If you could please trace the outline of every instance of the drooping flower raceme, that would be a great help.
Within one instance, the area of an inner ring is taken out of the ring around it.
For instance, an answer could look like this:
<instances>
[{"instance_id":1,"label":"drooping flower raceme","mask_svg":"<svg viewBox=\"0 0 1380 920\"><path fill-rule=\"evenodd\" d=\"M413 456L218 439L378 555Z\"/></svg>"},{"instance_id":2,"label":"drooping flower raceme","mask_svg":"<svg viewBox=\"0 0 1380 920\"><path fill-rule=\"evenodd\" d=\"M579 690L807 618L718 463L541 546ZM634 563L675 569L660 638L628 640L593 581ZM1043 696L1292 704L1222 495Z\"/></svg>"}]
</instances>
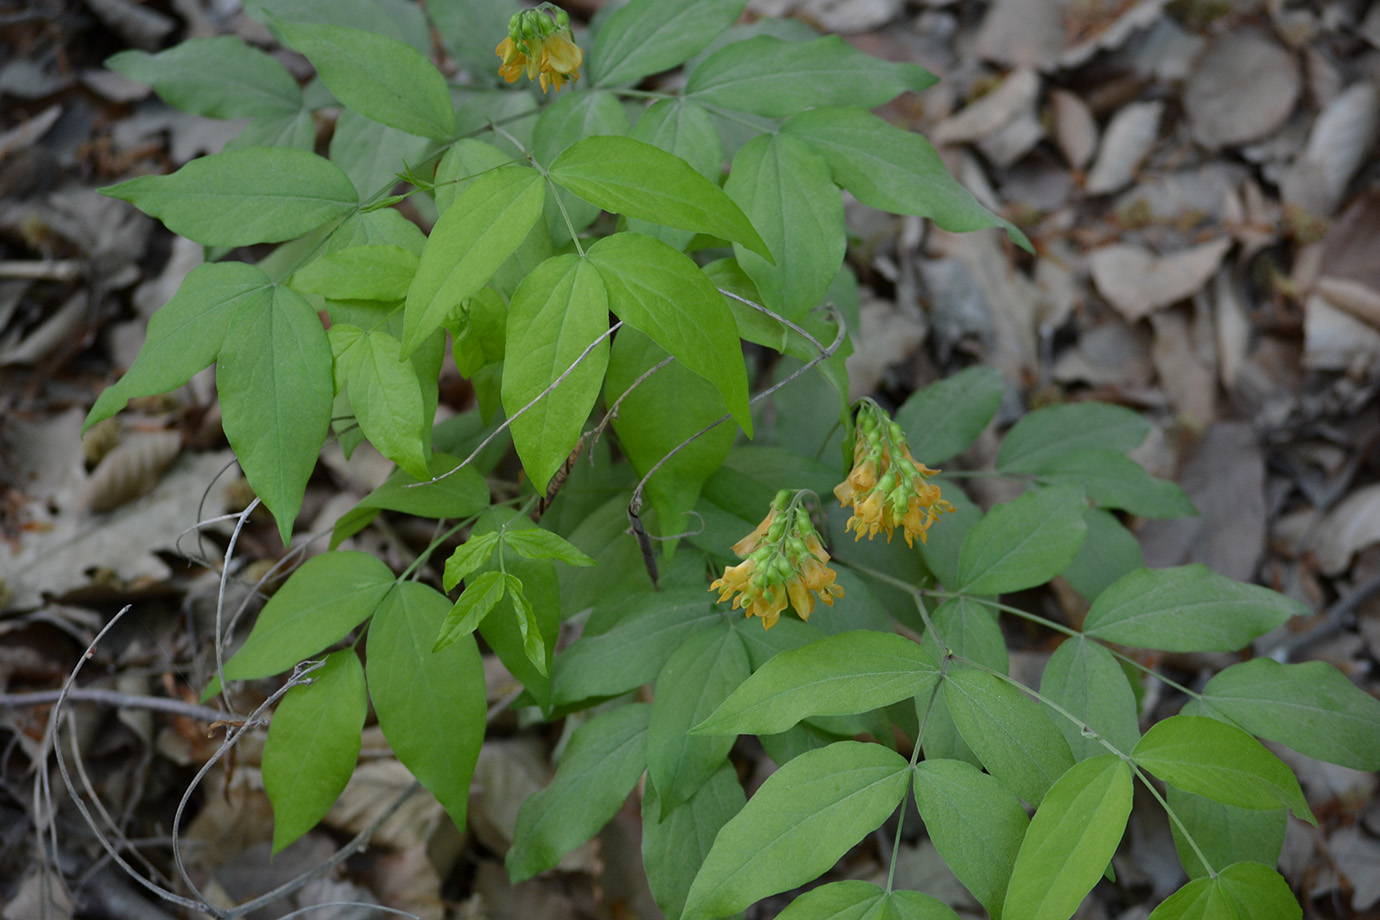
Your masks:
<instances>
[{"instance_id":1,"label":"drooping flower raceme","mask_svg":"<svg viewBox=\"0 0 1380 920\"><path fill-rule=\"evenodd\" d=\"M844 507L852 505L853 515L845 526L855 532L855 540L865 535L870 539L883 529L889 542L895 528L900 525L908 545L912 546L915 536L926 542L928 528L943 514L956 510L952 504L941 497L940 488L928 478L939 472L915 460L910 451L902 428L871 400L865 400L858 406L853 467L845 481L835 487L834 493Z\"/></svg>"},{"instance_id":2,"label":"drooping flower raceme","mask_svg":"<svg viewBox=\"0 0 1380 920\"><path fill-rule=\"evenodd\" d=\"M496 53L501 59L499 73L509 83L515 82L525 71L530 80L538 80L544 93L552 86L558 92L567 80L572 84L579 80L579 70L583 61L583 52L574 42L568 14L548 2L538 7L521 11L510 19L508 36L497 46ZM546 14L549 9L554 11L554 20Z\"/></svg>"},{"instance_id":3,"label":"drooping flower raceme","mask_svg":"<svg viewBox=\"0 0 1380 920\"><path fill-rule=\"evenodd\" d=\"M745 561L736 566L726 567L723 576L712 583L710 590L720 592L719 603L734 597L733 608L762 619L764 628L769 629L777 622L788 603L803 620L809 620L817 597L827 605L843 595L843 589L835 583L836 573L826 565L830 558L802 502L803 493L784 490L778 493L767 516L753 532L733 546L733 551Z\"/></svg>"}]
</instances>

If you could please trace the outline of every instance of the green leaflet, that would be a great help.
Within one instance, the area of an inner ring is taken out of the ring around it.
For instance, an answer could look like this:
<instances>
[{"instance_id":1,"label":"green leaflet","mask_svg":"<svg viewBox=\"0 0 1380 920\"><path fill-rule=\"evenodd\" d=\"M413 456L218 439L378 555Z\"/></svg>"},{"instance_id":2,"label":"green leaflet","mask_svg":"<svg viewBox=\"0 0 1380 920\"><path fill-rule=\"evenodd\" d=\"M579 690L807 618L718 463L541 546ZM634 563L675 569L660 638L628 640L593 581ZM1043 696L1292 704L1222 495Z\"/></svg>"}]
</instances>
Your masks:
<instances>
[{"instance_id":1,"label":"green leaflet","mask_svg":"<svg viewBox=\"0 0 1380 920\"><path fill-rule=\"evenodd\" d=\"M306 55L316 68L321 79L343 105L368 118L410 134L441 140L449 139L455 130L454 112L445 79L430 61L413 47L387 35L326 23L289 22L273 17L273 23L288 45Z\"/></svg>"},{"instance_id":2,"label":"green leaflet","mask_svg":"<svg viewBox=\"0 0 1380 920\"><path fill-rule=\"evenodd\" d=\"M973 527L964 540L959 561L958 579L963 592L971 594L993 594L1015 591L1042 584L1064 569L1073 559L1085 538L1084 501L1078 490L1067 487L1032 490L1009 502L994 508Z\"/></svg>"},{"instance_id":3,"label":"green leaflet","mask_svg":"<svg viewBox=\"0 0 1380 920\"><path fill-rule=\"evenodd\" d=\"M1140 414L1124 407L1094 402L1084 402L1044 408L1027 414L1008 431L999 450L996 465L1000 472L1041 472L1046 463L1070 454L1093 450L1104 450L1124 453L1139 446L1151 430L1152 424Z\"/></svg>"},{"instance_id":4,"label":"green leaflet","mask_svg":"<svg viewBox=\"0 0 1380 920\"><path fill-rule=\"evenodd\" d=\"M1149 729L1131 753L1136 763L1165 781L1187 791L1242 808L1267 809L1286 807L1297 817L1316 825L1295 776L1286 765L1246 732L1218 720L1203 717L1178 715L1158 723Z\"/></svg>"},{"instance_id":5,"label":"green leaflet","mask_svg":"<svg viewBox=\"0 0 1380 920\"><path fill-rule=\"evenodd\" d=\"M839 36L831 35L804 42L790 42L764 35L727 45L711 55L692 71L684 91L688 99L769 117L786 117L812 107L853 105L872 110L905 91L919 91L937 82L937 77L915 64L887 62L859 51Z\"/></svg>"},{"instance_id":6,"label":"green leaflet","mask_svg":"<svg viewBox=\"0 0 1380 920\"><path fill-rule=\"evenodd\" d=\"M996 612L976 599L966 596L957 596L947 600L929 614L934 629L923 634L921 647L929 662L938 667L942 659L943 652L937 640L942 640L943 647L956 656L950 663L949 668L967 668L975 664L1004 674L1008 673L1010 663L1005 639L998 624Z\"/></svg>"},{"instance_id":7,"label":"green leaflet","mask_svg":"<svg viewBox=\"0 0 1380 920\"><path fill-rule=\"evenodd\" d=\"M401 356L399 340L383 332L368 332L343 324L332 326L329 334L334 345L347 339L349 343L335 349L335 376L337 381L343 380L362 431L380 452L418 480L429 479L431 417L427 415L421 382L412 363Z\"/></svg>"},{"instance_id":8,"label":"green leaflet","mask_svg":"<svg viewBox=\"0 0 1380 920\"><path fill-rule=\"evenodd\" d=\"M1118 579L1134 570L1144 568L1144 559L1138 541L1112 513L1100 508L1088 507L1084 514L1086 536L1077 554L1061 574L1085 599L1092 601Z\"/></svg>"},{"instance_id":9,"label":"green leaflet","mask_svg":"<svg viewBox=\"0 0 1380 920\"><path fill-rule=\"evenodd\" d=\"M772 253L739 207L715 184L697 172L687 162L648 143L628 137L594 135L575 142L556 158L547 172L552 181L604 210L681 229L695 231L739 242L771 262Z\"/></svg>"},{"instance_id":10,"label":"green leaflet","mask_svg":"<svg viewBox=\"0 0 1380 920\"><path fill-rule=\"evenodd\" d=\"M795 115L783 125L781 131L804 140L829 163L835 181L855 195L863 204L884 210L930 218L941 227L957 233L993 227L1003 227L1014 242L1030 251L1031 247L1022 232L1012 224L992 214L952 177L929 142L919 135L894 126L863 109L825 107Z\"/></svg>"},{"instance_id":11,"label":"green leaflet","mask_svg":"<svg viewBox=\"0 0 1380 920\"><path fill-rule=\"evenodd\" d=\"M518 286L508 312L502 394L514 444L537 493L544 494L551 476L559 470L578 441L585 422L598 397L608 363L608 298L600 272L588 261L572 254L547 259ZM551 391L547 389L565 374L563 381Z\"/></svg>"},{"instance_id":12,"label":"green leaflet","mask_svg":"<svg viewBox=\"0 0 1380 920\"><path fill-rule=\"evenodd\" d=\"M722 142L708 112L701 106L677 98L658 101L641 114L632 130L631 136L685 160L696 172L717 184L723 169L723 149ZM658 238L674 248L683 251L694 235L693 231L670 228L657 223L630 218L628 222L628 230Z\"/></svg>"},{"instance_id":13,"label":"green leaflet","mask_svg":"<svg viewBox=\"0 0 1380 920\"><path fill-rule=\"evenodd\" d=\"M264 606L243 646L225 663L224 672L228 679L254 679L279 674L335 643L370 616L394 587L394 574L377 558L361 551L328 552L308 560L292 574Z\"/></svg>"},{"instance_id":14,"label":"green leaflet","mask_svg":"<svg viewBox=\"0 0 1380 920\"><path fill-rule=\"evenodd\" d=\"M481 535L473 535L454 551L445 564L443 580L444 587L448 591L453 590L458 584L490 559L500 540L500 533L490 531Z\"/></svg>"},{"instance_id":15,"label":"green leaflet","mask_svg":"<svg viewBox=\"0 0 1380 920\"><path fill-rule=\"evenodd\" d=\"M162 221L173 232L204 245L229 247L291 240L323 224L349 214L358 204L357 193L348 176L333 163L308 151L283 147L252 147L207 156L191 161L170 176L143 176L100 190L103 194L132 203L142 211Z\"/></svg>"},{"instance_id":16,"label":"green leaflet","mask_svg":"<svg viewBox=\"0 0 1380 920\"><path fill-rule=\"evenodd\" d=\"M540 215L545 188L540 174L527 166L512 165L484 174L469 184L435 225L426 244L406 302L403 354L410 354L438 328L456 305L480 291L499 266L519 247Z\"/></svg>"},{"instance_id":17,"label":"green leaflet","mask_svg":"<svg viewBox=\"0 0 1380 920\"><path fill-rule=\"evenodd\" d=\"M527 689L543 709L549 706L551 691L550 671L560 623L561 603L555 563L552 559L527 559L513 552L504 554L504 570L513 578L505 581L505 592L512 603L510 609L501 609L480 623L480 634L507 668ZM513 509L497 507L486 512L471 531L471 541L501 529L504 540L517 531L537 529L533 522ZM480 568L481 573L500 569L498 559L491 557Z\"/></svg>"},{"instance_id":18,"label":"green leaflet","mask_svg":"<svg viewBox=\"0 0 1380 920\"><path fill-rule=\"evenodd\" d=\"M309 478L329 428L334 395L331 349L321 322L312 307L294 291L278 285L270 298L245 299L236 309L218 358L216 379L222 410L224 431L249 484L276 518L284 545L288 544Z\"/></svg>"},{"instance_id":19,"label":"green leaflet","mask_svg":"<svg viewBox=\"0 0 1380 920\"><path fill-rule=\"evenodd\" d=\"M439 801L458 828L465 828L470 781L484 735L486 708L484 670L475 640L465 636L439 652L432 653L434 641L451 603L436 590L418 582L406 581L400 583L373 619L369 631L367 673L370 694L381 730L395 754L414 776Z\"/></svg>"},{"instance_id":20,"label":"green leaflet","mask_svg":"<svg viewBox=\"0 0 1380 920\"><path fill-rule=\"evenodd\" d=\"M329 146L329 156L350 178L363 200L371 200L392 189L398 182L400 173L421 161L431 144L427 139L386 125L346 108L337 120Z\"/></svg>"},{"instance_id":21,"label":"green leaflet","mask_svg":"<svg viewBox=\"0 0 1380 920\"><path fill-rule=\"evenodd\" d=\"M800 648L784 651L768 660L706 719L693 727L696 734L771 734L783 731L810 716L849 715L866 712L927 692L939 681L939 672L915 643L897 635L865 630L854 630L824 638Z\"/></svg>"},{"instance_id":22,"label":"green leaflet","mask_svg":"<svg viewBox=\"0 0 1380 920\"><path fill-rule=\"evenodd\" d=\"M648 781L642 805L643 832L642 855L648 883L657 904L668 917L678 917L683 909L686 895L716 836L723 825L743 808L746 800L733 766L725 761L690 799L664 814L659 793L654 783Z\"/></svg>"},{"instance_id":23,"label":"green leaflet","mask_svg":"<svg viewBox=\"0 0 1380 920\"><path fill-rule=\"evenodd\" d=\"M423 54L430 50L431 40L426 18L421 9L409 0L244 0L243 7L249 17L276 31L275 17L291 19L295 23L316 23L336 25L386 36L407 44Z\"/></svg>"},{"instance_id":24,"label":"green leaflet","mask_svg":"<svg viewBox=\"0 0 1380 920\"><path fill-rule=\"evenodd\" d=\"M811 881L827 870L865 835L878 827L901 803L909 782L909 766L903 757L879 745L845 741L795 757L770 776L744 808L721 829L687 897L684 920L710 920L740 911L758 900Z\"/></svg>"},{"instance_id":25,"label":"green leaflet","mask_svg":"<svg viewBox=\"0 0 1380 920\"><path fill-rule=\"evenodd\" d=\"M1202 703L1260 737L1281 743L1308 756L1360 770L1380 771L1380 701L1356 686L1337 669L1320 661L1284 665L1268 657L1232 665L1213 677L1202 690Z\"/></svg>"},{"instance_id":26,"label":"green leaflet","mask_svg":"<svg viewBox=\"0 0 1380 920\"><path fill-rule=\"evenodd\" d=\"M1176 483L1153 476L1138 463L1117 452L1108 450L1087 450L1051 458L1040 463L1039 480L1053 484L1064 484L1082 488L1087 497L1101 507L1123 510L1145 518L1168 518L1196 516L1197 510L1185 492Z\"/></svg>"},{"instance_id":27,"label":"green leaflet","mask_svg":"<svg viewBox=\"0 0 1380 920\"><path fill-rule=\"evenodd\" d=\"M196 267L185 277L176 294L150 318L144 344L132 367L117 383L103 391L89 413L83 427L83 432L97 422L114 415L126 405L129 399L171 391L183 385L212 362L220 351L232 318L241 305L248 304L259 310L271 302L273 291L269 278L257 268L241 263L206 263Z\"/></svg>"},{"instance_id":28,"label":"green leaflet","mask_svg":"<svg viewBox=\"0 0 1380 920\"><path fill-rule=\"evenodd\" d=\"M913 455L922 463L937 467L971 445L995 416L1002 397L1004 382L999 371L985 365L976 365L926 386L912 394L895 414L895 420L903 427Z\"/></svg>"},{"instance_id":29,"label":"green leaflet","mask_svg":"<svg viewBox=\"0 0 1380 920\"><path fill-rule=\"evenodd\" d=\"M1003 920L1067 920L1102 876L1122 837L1132 805L1131 772L1123 760L1108 753L1071 766L1051 788L1032 819L1014 864L1002 914Z\"/></svg>"},{"instance_id":30,"label":"green leaflet","mask_svg":"<svg viewBox=\"0 0 1380 920\"><path fill-rule=\"evenodd\" d=\"M755 138L738 151L724 189L765 237L766 245L778 257L773 263L743 245L735 245L736 260L755 285L764 305L791 320L798 320L818 303L837 275L846 247L843 204L826 163L801 140L785 135L764 135Z\"/></svg>"},{"instance_id":31,"label":"green leaflet","mask_svg":"<svg viewBox=\"0 0 1380 920\"><path fill-rule=\"evenodd\" d=\"M537 560L546 559L553 559L575 566L594 566L596 561L576 548L566 539L551 531L534 527L506 531L503 540L505 546L527 559Z\"/></svg>"},{"instance_id":32,"label":"green leaflet","mask_svg":"<svg viewBox=\"0 0 1380 920\"><path fill-rule=\"evenodd\" d=\"M574 731L550 786L531 796L519 810L513 844L504 860L510 878L515 884L555 866L562 856L593 836L617 812L646 766L646 734L650 707L645 704L630 704L595 717Z\"/></svg>"},{"instance_id":33,"label":"green leaflet","mask_svg":"<svg viewBox=\"0 0 1380 920\"><path fill-rule=\"evenodd\" d=\"M599 32L589 56L589 79L594 86L632 85L645 77L670 69L688 60L705 47L740 16L746 0L633 0L610 17Z\"/></svg>"},{"instance_id":34,"label":"green leaflet","mask_svg":"<svg viewBox=\"0 0 1380 920\"><path fill-rule=\"evenodd\" d=\"M870 882L853 880L828 883L817 887L796 898L785 910L778 914L776 920L957 920L958 915L941 901L918 891L896 890L889 892Z\"/></svg>"},{"instance_id":35,"label":"green leaflet","mask_svg":"<svg viewBox=\"0 0 1380 920\"><path fill-rule=\"evenodd\" d=\"M985 671L962 669L948 672L943 682L944 698L963 739L977 755L987 770L1013 792L1038 807L1052 785L1074 762L1066 743L1043 708L1009 683Z\"/></svg>"},{"instance_id":36,"label":"green leaflet","mask_svg":"<svg viewBox=\"0 0 1380 920\"><path fill-rule=\"evenodd\" d=\"M295 117L302 109L302 92L285 66L270 54L250 46L238 37L192 38L157 54L133 50L117 53L105 61L105 66L135 81L150 84L162 99L178 109L211 118L276 117Z\"/></svg>"},{"instance_id":37,"label":"green leaflet","mask_svg":"<svg viewBox=\"0 0 1380 920\"><path fill-rule=\"evenodd\" d=\"M691 734L687 731L719 706L751 673L748 654L737 633L725 622L694 634L670 655L658 676L648 727L648 775L658 791L662 818L695 795L724 762L737 737L730 734L711 736Z\"/></svg>"},{"instance_id":38,"label":"green leaflet","mask_svg":"<svg viewBox=\"0 0 1380 920\"><path fill-rule=\"evenodd\" d=\"M1272 865L1277 864L1282 850L1288 821L1287 809L1248 809L1221 803L1168 784L1166 794L1169 809L1179 820L1169 822L1181 863L1191 879L1209 874L1180 826L1181 821L1214 870L1243 860Z\"/></svg>"},{"instance_id":39,"label":"green leaflet","mask_svg":"<svg viewBox=\"0 0 1380 920\"><path fill-rule=\"evenodd\" d=\"M367 526L381 510L391 510L428 518L464 518L478 513L489 505L489 491L483 477L472 468L464 468L452 473L461 460L445 453L433 453L427 462L431 477L446 474L444 478L424 485L401 469L396 469L384 483L363 498L337 521L333 529L331 549L335 548L345 539Z\"/></svg>"},{"instance_id":40,"label":"green leaflet","mask_svg":"<svg viewBox=\"0 0 1380 920\"><path fill-rule=\"evenodd\" d=\"M396 245L362 245L334 251L311 262L292 275L291 286L304 293L318 294L336 300L399 301L405 298L410 284L417 270L419 259L415 253Z\"/></svg>"},{"instance_id":41,"label":"green leaflet","mask_svg":"<svg viewBox=\"0 0 1380 920\"><path fill-rule=\"evenodd\" d=\"M533 155L539 164L548 166L569 147L583 138L599 135L626 135L630 129L628 114L621 99L613 93L596 89L567 93L545 108L538 117L533 131L532 146ZM599 207L583 200L563 188L555 188L546 202L545 218L552 241L559 247L590 225L599 214Z\"/></svg>"},{"instance_id":42,"label":"green leaflet","mask_svg":"<svg viewBox=\"0 0 1380 920\"><path fill-rule=\"evenodd\" d=\"M600 241L588 249L587 258L599 270L608 291L610 308L626 323L642 332L677 359L678 363L709 381L720 392L731 416L750 437L753 426L748 407L747 382L734 320L721 296L701 270L689 258L656 239L621 232Z\"/></svg>"},{"instance_id":43,"label":"green leaflet","mask_svg":"<svg viewBox=\"0 0 1380 920\"><path fill-rule=\"evenodd\" d=\"M1234 651L1293 617L1308 614L1302 604L1267 588L1239 583L1197 564L1165 569L1138 569L1126 574L1097 596L1084 622L1084 635L1128 646L1173 651Z\"/></svg>"},{"instance_id":44,"label":"green leaflet","mask_svg":"<svg viewBox=\"0 0 1380 920\"><path fill-rule=\"evenodd\" d=\"M459 639L470 635L477 630L485 618L505 595L507 588L506 580L501 572L489 571L478 576L470 582L450 610L442 624L432 648L433 652L443 649Z\"/></svg>"},{"instance_id":45,"label":"green leaflet","mask_svg":"<svg viewBox=\"0 0 1380 920\"><path fill-rule=\"evenodd\" d=\"M514 157L489 143L469 138L462 138L450 147L442 157L437 166L434 181L434 194L438 209L442 213L446 212L459 193L471 183L474 178L497 168L517 162Z\"/></svg>"},{"instance_id":46,"label":"green leaflet","mask_svg":"<svg viewBox=\"0 0 1380 920\"><path fill-rule=\"evenodd\" d=\"M1216 878L1198 878L1189 882L1159 905L1150 915L1149 920L1214 920L1221 917L1244 918L1251 920L1300 920L1302 910L1287 882L1280 874L1267 866L1252 862L1241 862L1224 868Z\"/></svg>"},{"instance_id":47,"label":"green leaflet","mask_svg":"<svg viewBox=\"0 0 1380 920\"><path fill-rule=\"evenodd\" d=\"M495 47L500 37L505 36L511 16L519 11L519 5L513 0L431 0L426 5L426 15L436 27L446 45L467 65L466 69L478 78L488 74L492 81L502 82L497 73ZM505 93L511 96L523 94Z\"/></svg>"},{"instance_id":48,"label":"green leaflet","mask_svg":"<svg viewBox=\"0 0 1380 920\"><path fill-rule=\"evenodd\" d=\"M361 734L368 708L364 670L354 649L344 649L328 655L323 666L310 674L311 684L292 687L278 704L271 721L262 756L263 783L274 811L273 850L275 854L315 826L328 812L345 787L355 767L361 747Z\"/></svg>"},{"instance_id":49,"label":"green leaflet","mask_svg":"<svg viewBox=\"0 0 1380 920\"><path fill-rule=\"evenodd\" d=\"M928 759L916 765L913 775L915 800L927 833L941 856L959 879L996 920L1001 920L1001 909L1011 871L1029 822L1023 807L1017 798L990 775L963 761L944 759Z\"/></svg>"},{"instance_id":50,"label":"green leaflet","mask_svg":"<svg viewBox=\"0 0 1380 920\"><path fill-rule=\"evenodd\" d=\"M611 406L625 394L612 427L637 474L644 475L684 441L724 416L724 405L719 391L676 360L660 368L630 392L633 382L667 356L659 345L633 327L619 331L612 349L605 385L605 403ZM649 480L645 492L657 514L660 533L675 533L689 529L684 513L695 505L703 482L720 467L732 446L735 433L730 425L720 424L672 455ZM666 551L671 552L674 544L668 540Z\"/></svg>"},{"instance_id":51,"label":"green leaflet","mask_svg":"<svg viewBox=\"0 0 1380 920\"><path fill-rule=\"evenodd\" d=\"M1080 719L1123 754L1128 754L1139 740L1138 711L1135 695L1120 665L1109 651L1099 643L1082 637L1071 637L1063 642L1050 657L1042 676L1040 694ZM1107 753L1107 749L1095 739L1084 736L1079 726L1056 714L1053 719L1078 760Z\"/></svg>"}]
</instances>

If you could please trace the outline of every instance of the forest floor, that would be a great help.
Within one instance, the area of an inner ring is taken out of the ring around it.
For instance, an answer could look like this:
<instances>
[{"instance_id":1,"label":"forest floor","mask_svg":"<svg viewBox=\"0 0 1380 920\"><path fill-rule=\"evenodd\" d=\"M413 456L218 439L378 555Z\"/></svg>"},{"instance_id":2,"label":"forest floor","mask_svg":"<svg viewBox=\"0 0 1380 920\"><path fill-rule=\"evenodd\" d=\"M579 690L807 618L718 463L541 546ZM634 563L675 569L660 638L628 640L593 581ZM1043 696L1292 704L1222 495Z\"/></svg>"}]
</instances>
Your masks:
<instances>
[{"instance_id":1,"label":"forest floor","mask_svg":"<svg viewBox=\"0 0 1380 920\"><path fill-rule=\"evenodd\" d=\"M1140 522L1136 532L1148 565L1196 563L1291 594L1315 613L1257 641L1254 653L1333 663L1371 694L1380 694L1380 264L1380 1L1352 0L751 0L748 16L795 16L883 58L917 62L942 77L933 89L899 98L879 113L929 136L964 185L1027 232L1039 255L1022 255L995 231L956 235L850 204L851 264L862 285L862 326L850 368L856 390L898 398L960 367L985 362L1005 375L1009 399L961 466L990 467L1000 431L1036 406L1089 397L1136 408L1156 426L1135 458L1184 487L1201 510L1197 519ZM218 748L224 727L198 706L220 584L217 568L227 543L223 528L191 533L194 523L243 507L245 486L232 475L210 375L80 435L86 410L138 353L146 322L203 254L97 188L218 150L242 125L187 116L100 65L126 47L156 51L184 38L231 34L266 48L270 36L229 0L0 0L0 919L177 917L104 854L43 747L54 698L97 631L127 604L133 609L86 662L67 716L87 782L108 809L122 858L171 889L172 816L185 787ZM260 916L337 901L311 917L376 916L354 902L394 905L424 918L658 917L641 877L635 807L555 871L510 888L501 867L518 804L549 775L550 734L501 716L486 742L463 837L425 795L411 797L370 844ZM188 803L178 838L187 869L211 898L238 903L317 866L375 818L411 780L371 726L358 775L324 825L270 861L271 811L263 794L218 771ZM1291 822L1280 865L1311 917L1380 917L1380 808L1376 777L1278 751L1298 773L1320 827ZM1141 918L1183 880L1167 824L1134 818L1111 881L1100 883L1079 918ZM364 448L350 464L326 452L304 509L305 532L320 531L389 472L387 463ZM982 915L922 837L903 846L897 884L926 889L969 917ZM237 546L229 588L235 601L284 551L271 525L254 518ZM1238 655L1169 656L1182 681L1199 685ZM852 878L885 877L884 854L865 844L838 871ZM1036 639L1013 653L1013 666L1037 669L1050 650ZM235 762L252 771L262 739L241 745ZM985 505L1008 497L976 480L973 497ZM1057 609L1076 602L1055 590L1033 601ZM443 404L461 411L464 388L443 386ZM490 687L497 702L510 684L495 663ZM277 51L296 75L311 74L303 58ZM316 121L323 142L332 128L329 110ZM172 712L144 708L150 697L171 703ZM572 4L578 21L600 4Z\"/></svg>"}]
</instances>

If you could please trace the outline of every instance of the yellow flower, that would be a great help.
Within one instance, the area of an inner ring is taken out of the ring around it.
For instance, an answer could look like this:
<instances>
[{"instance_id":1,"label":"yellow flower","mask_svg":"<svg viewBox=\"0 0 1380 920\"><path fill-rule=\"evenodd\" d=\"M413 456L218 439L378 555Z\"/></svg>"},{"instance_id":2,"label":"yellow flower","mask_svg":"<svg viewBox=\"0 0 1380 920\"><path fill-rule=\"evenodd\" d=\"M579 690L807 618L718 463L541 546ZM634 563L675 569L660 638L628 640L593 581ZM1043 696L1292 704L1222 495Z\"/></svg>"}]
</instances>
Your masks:
<instances>
[{"instance_id":1,"label":"yellow flower","mask_svg":"<svg viewBox=\"0 0 1380 920\"><path fill-rule=\"evenodd\" d=\"M534 9L520 11L510 19L508 36L497 46L496 53L501 59L499 74L511 84L525 71L529 80L538 80L544 93L553 86L558 92L568 80L572 84L579 80L579 70L583 61L583 51L574 43L567 14L557 9L555 21L544 13L547 8L556 9L548 3Z\"/></svg>"},{"instance_id":2,"label":"yellow flower","mask_svg":"<svg viewBox=\"0 0 1380 920\"><path fill-rule=\"evenodd\" d=\"M540 65L540 84L545 94L549 83L558 93L567 79L573 84L579 80L579 70L583 60L583 52L569 37L558 32L546 39L542 47Z\"/></svg>"},{"instance_id":3,"label":"yellow flower","mask_svg":"<svg viewBox=\"0 0 1380 920\"><path fill-rule=\"evenodd\" d=\"M926 543L928 530L941 514L954 511L954 506L942 498L940 488L928 478L939 472L915 460L908 447L903 431L874 403L867 399L859 406L854 449L854 465L847 478L833 490L843 507L852 506L854 514L844 526L860 540L864 534L870 539L882 530L890 541L896 527L901 527L908 545L912 546L916 536Z\"/></svg>"},{"instance_id":4,"label":"yellow flower","mask_svg":"<svg viewBox=\"0 0 1380 920\"><path fill-rule=\"evenodd\" d=\"M709 590L719 592L719 603L733 597L733 609L743 609L746 616L762 618L764 628L769 629L777 622L788 603L804 621L813 613L816 597L827 605L843 595L843 589L835 583L836 573L825 565L830 558L800 501L800 494L784 490L777 495L766 518L746 537L733 546L734 552L746 560L736 566L726 567L723 576L712 583Z\"/></svg>"}]
</instances>

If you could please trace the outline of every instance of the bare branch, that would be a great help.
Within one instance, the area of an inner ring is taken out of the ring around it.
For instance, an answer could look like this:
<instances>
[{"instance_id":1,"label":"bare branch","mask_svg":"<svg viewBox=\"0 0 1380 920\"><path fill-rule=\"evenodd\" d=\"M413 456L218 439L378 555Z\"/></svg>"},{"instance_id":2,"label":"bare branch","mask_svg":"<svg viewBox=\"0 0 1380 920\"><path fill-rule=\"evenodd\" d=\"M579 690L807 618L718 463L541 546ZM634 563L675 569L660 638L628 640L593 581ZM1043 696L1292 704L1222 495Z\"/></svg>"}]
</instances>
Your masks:
<instances>
[{"instance_id":1,"label":"bare branch","mask_svg":"<svg viewBox=\"0 0 1380 920\"><path fill-rule=\"evenodd\" d=\"M216 709L169 698L134 695L98 688L70 688L64 698L62 690L54 690L0 694L0 709L15 709L52 704L61 700L169 713L204 722L217 722L227 720L229 714Z\"/></svg>"}]
</instances>

